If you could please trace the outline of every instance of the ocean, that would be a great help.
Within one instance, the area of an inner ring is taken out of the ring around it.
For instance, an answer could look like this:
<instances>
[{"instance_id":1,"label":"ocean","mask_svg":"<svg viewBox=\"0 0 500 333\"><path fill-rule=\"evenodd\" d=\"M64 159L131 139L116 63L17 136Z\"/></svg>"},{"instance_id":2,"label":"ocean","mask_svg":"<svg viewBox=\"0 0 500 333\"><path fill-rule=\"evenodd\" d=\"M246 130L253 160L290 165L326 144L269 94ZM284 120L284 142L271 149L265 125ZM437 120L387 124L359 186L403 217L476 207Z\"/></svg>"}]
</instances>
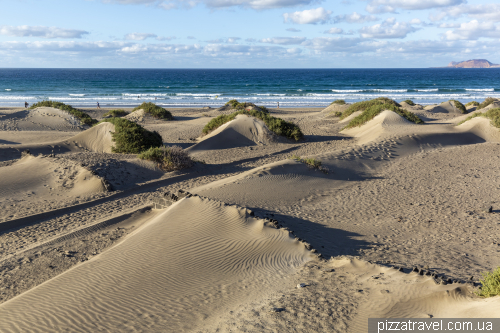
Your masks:
<instances>
[{"instance_id":1,"label":"ocean","mask_svg":"<svg viewBox=\"0 0 500 333\"><path fill-rule=\"evenodd\" d=\"M385 96L398 101L410 99L419 104L433 104L452 99L465 103L473 100L481 101L490 96L500 98L500 69L472 69L435 68L431 69L0 69L0 106L21 107L25 101L31 104L43 100L55 100L77 107L94 107L98 101L102 107L126 107L135 106L145 101L151 101L164 107L217 107L232 99L273 107L279 102L281 107L323 107L338 99L353 102Z\"/></svg>"}]
</instances>

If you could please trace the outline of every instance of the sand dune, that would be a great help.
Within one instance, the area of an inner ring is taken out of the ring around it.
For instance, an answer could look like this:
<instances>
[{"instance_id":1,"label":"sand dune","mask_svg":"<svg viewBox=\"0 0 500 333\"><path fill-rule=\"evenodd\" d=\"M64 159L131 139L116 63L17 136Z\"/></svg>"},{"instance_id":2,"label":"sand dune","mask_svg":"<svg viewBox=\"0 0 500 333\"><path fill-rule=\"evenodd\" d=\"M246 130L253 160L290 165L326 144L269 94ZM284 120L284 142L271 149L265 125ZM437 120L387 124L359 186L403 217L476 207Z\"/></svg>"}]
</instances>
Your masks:
<instances>
[{"instance_id":1,"label":"sand dune","mask_svg":"<svg viewBox=\"0 0 500 333\"><path fill-rule=\"evenodd\" d=\"M306 137L302 142L277 141L261 121L242 115L197 141L189 151L208 160L183 173L164 173L132 155L110 154L112 124L103 124L74 136L48 144L32 144L33 152L54 152L55 157L28 157L13 161L29 143L24 140L0 147L0 185L0 209L10 223L29 215L34 223L0 234L0 299L10 299L0 305L0 331L95 332L113 331L126 332L366 332L367 317L496 317L500 309L499 298L481 299L473 294L480 273L500 266L498 228L500 221L497 202L500 147L500 131L480 116L456 127L458 120L468 117L449 110L445 112L414 111L426 117L425 124L419 126L387 110L360 127L340 131L357 113L340 123L336 117L325 117L325 110L278 110L274 114L300 125ZM174 110L177 122L148 122L148 129L158 130L168 142L189 146L210 119L197 110ZM181 188L200 195L181 199L165 210L154 210L142 217L140 225L135 218L120 226L112 224L125 219L124 212L145 208L167 192L174 193ZM106 179L118 190L83 203L75 198L103 191L101 178ZM291 154L320 160L330 172L326 173L290 158ZM435 283L432 277L410 272L417 265L440 277ZM50 208L48 200L72 200L67 206ZM111 220L109 230L96 228L91 236L83 231ZM71 233L71 243L50 243L57 237ZM403 273L391 266L405 268ZM28 276L44 276L37 280Z\"/></svg>"},{"instance_id":2,"label":"sand dune","mask_svg":"<svg viewBox=\"0 0 500 333\"><path fill-rule=\"evenodd\" d=\"M81 125L78 119L64 111L50 107L40 107L32 110L25 110L5 115L0 118L0 129L5 130L30 131L69 131L82 130L88 126Z\"/></svg>"},{"instance_id":3,"label":"sand dune","mask_svg":"<svg viewBox=\"0 0 500 333\"><path fill-rule=\"evenodd\" d=\"M277 140L276 136L270 131L262 120L242 114L241 115L237 115L235 119L226 123L207 135L200 138L198 143L188 149L190 153L202 151L233 148L237 147L267 144L274 142Z\"/></svg>"},{"instance_id":4,"label":"sand dune","mask_svg":"<svg viewBox=\"0 0 500 333\"><path fill-rule=\"evenodd\" d=\"M193 328L214 313L210 309L215 307L222 311L230 307L233 302L240 302L244 299L250 300L266 293L270 287L279 285L285 277L311 257L302 244L290 238L286 231L266 227L261 220L249 216L245 210L226 206L214 201L192 197L182 200L146 224L122 242L99 256L5 303L0 306L0 331L7 332L34 330L43 332L64 331L80 332L115 331L160 331L179 332Z\"/></svg>"},{"instance_id":5,"label":"sand dune","mask_svg":"<svg viewBox=\"0 0 500 333\"><path fill-rule=\"evenodd\" d=\"M387 110L382 112L364 125L344 130L343 133L357 138L359 144L370 142L376 139L386 133L393 135L397 133L403 133L413 131L408 127L420 126L409 121L392 111Z\"/></svg>"},{"instance_id":6,"label":"sand dune","mask_svg":"<svg viewBox=\"0 0 500 333\"><path fill-rule=\"evenodd\" d=\"M435 106L429 106L425 107L425 111L426 110L433 113L449 113L456 114L458 115L463 113L456 107L452 101L447 101Z\"/></svg>"},{"instance_id":7,"label":"sand dune","mask_svg":"<svg viewBox=\"0 0 500 333\"><path fill-rule=\"evenodd\" d=\"M41 200L47 197L64 196L83 196L100 192L105 191L105 187L101 179L91 174L91 172L83 168L78 163L45 157L36 157L29 155L9 166L0 168L0 200L4 201L24 199Z\"/></svg>"},{"instance_id":8,"label":"sand dune","mask_svg":"<svg viewBox=\"0 0 500 333\"><path fill-rule=\"evenodd\" d=\"M96 152L104 152L111 153L112 148L114 144L112 140L111 132L114 132L115 127L112 123L104 122L93 127L63 142L65 144L69 146L75 146L82 149L91 151Z\"/></svg>"}]
</instances>

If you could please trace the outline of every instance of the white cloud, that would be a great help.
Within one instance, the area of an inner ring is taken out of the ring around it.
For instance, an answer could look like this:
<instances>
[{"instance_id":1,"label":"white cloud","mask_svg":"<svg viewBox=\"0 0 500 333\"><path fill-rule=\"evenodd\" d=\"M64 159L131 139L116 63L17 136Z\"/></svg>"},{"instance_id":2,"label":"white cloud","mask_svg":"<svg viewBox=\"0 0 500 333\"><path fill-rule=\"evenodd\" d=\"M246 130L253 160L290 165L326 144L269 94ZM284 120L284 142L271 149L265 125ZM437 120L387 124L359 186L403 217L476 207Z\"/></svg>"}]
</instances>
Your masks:
<instances>
[{"instance_id":1,"label":"white cloud","mask_svg":"<svg viewBox=\"0 0 500 333\"><path fill-rule=\"evenodd\" d=\"M174 36L159 36L155 38L157 39L155 40L162 41L169 41L177 38Z\"/></svg>"},{"instance_id":2,"label":"white cloud","mask_svg":"<svg viewBox=\"0 0 500 333\"><path fill-rule=\"evenodd\" d=\"M64 29L55 27L37 26L29 26L25 25L21 26L10 26L2 25L0 28L0 35L4 35L16 37L36 37L52 39L55 38L81 38L85 35L90 33L82 30Z\"/></svg>"},{"instance_id":3,"label":"white cloud","mask_svg":"<svg viewBox=\"0 0 500 333\"><path fill-rule=\"evenodd\" d=\"M460 26L460 24L458 23L443 23L438 26L440 28L459 28Z\"/></svg>"},{"instance_id":4,"label":"white cloud","mask_svg":"<svg viewBox=\"0 0 500 333\"><path fill-rule=\"evenodd\" d=\"M332 12L325 9L321 7L319 8L301 11L297 11L292 13L284 13L283 15L285 23L289 22L299 24L311 24L326 23L330 21Z\"/></svg>"},{"instance_id":5,"label":"white cloud","mask_svg":"<svg viewBox=\"0 0 500 333\"><path fill-rule=\"evenodd\" d=\"M348 14L342 15L338 15L333 18L334 22L337 23L341 22L354 23L361 23L373 21L377 21L379 19L378 18L372 15L365 15L359 14L356 12L351 13L353 14L346 15Z\"/></svg>"},{"instance_id":6,"label":"white cloud","mask_svg":"<svg viewBox=\"0 0 500 333\"><path fill-rule=\"evenodd\" d=\"M266 43L282 45L298 45L304 42L307 39L304 37L276 37L272 38L265 38L260 40L261 43Z\"/></svg>"},{"instance_id":7,"label":"white cloud","mask_svg":"<svg viewBox=\"0 0 500 333\"><path fill-rule=\"evenodd\" d=\"M432 20L437 21L444 19L446 17L457 18L462 16L466 16L474 18L483 21L491 21L495 22L500 21L500 4L491 4L469 5L463 4L458 6L450 7L431 17Z\"/></svg>"},{"instance_id":8,"label":"white cloud","mask_svg":"<svg viewBox=\"0 0 500 333\"><path fill-rule=\"evenodd\" d=\"M457 29L453 30L446 31L443 37L447 40L476 40L483 37L500 38L500 27L495 25L491 22L478 22L477 20L473 20L466 23L462 23Z\"/></svg>"},{"instance_id":9,"label":"white cloud","mask_svg":"<svg viewBox=\"0 0 500 333\"><path fill-rule=\"evenodd\" d=\"M209 43L227 43L232 44L230 43L235 43L239 40L241 40L241 38L239 37L230 37L226 38L221 38L213 40L206 41Z\"/></svg>"},{"instance_id":10,"label":"white cloud","mask_svg":"<svg viewBox=\"0 0 500 333\"><path fill-rule=\"evenodd\" d=\"M405 22L396 22L394 18L390 18L379 24L371 26L366 26L359 30L362 37L365 38L377 38L381 39L392 38L402 38L406 37L408 33L414 32L418 30L410 24Z\"/></svg>"},{"instance_id":11,"label":"white cloud","mask_svg":"<svg viewBox=\"0 0 500 333\"><path fill-rule=\"evenodd\" d=\"M334 27L329 29L323 32L326 34L343 34L344 32L344 30L340 28Z\"/></svg>"},{"instance_id":12,"label":"white cloud","mask_svg":"<svg viewBox=\"0 0 500 333\"><path fill-rule=\"evenodd\" d=\"M150 5L155 5L167 10L182 7L193 7L199 4L203 4L207 7L212 8L217 8L240 7L250 8L258 10L289 7L304 5L309 5L318 1L316 0L169 0L165 1L157 0L102 0L103 2L110 3L127 4Z\"/></svg>"},{"instance_id":13,"label":"white cloud","mask_svg":"<svg viewBox=\"0 0 500 333\"><path fill-rule=\"evenodd\" d=\"M427 9L443 7L453 6L461 4L466 2L466 0L373 0L367 5L366 10L371 13L381 13L394 12L398 9L415 10Z\"/></svg>"},{"instance_id":14,"label":"white cloud","mask_svg":"<svg viewBox=\"0 0 500 333\"><path fill-rule=\"evenodd\" d=\"M301 32L301 30L294 28L287 28L286 31L293 32Z\"/></svg>"},{"instance_id":15,"label":"white cloud","mask_svg":"<svg viewBox=\"0 0 500 333\"><path fill-rule=\"evenodd\" d=\"M125 35L125 40L131 40L140 41L144 40L148 38L154 38L159 37L155 34L149 33L130 33Z\"/></svg>"}]
</instances>

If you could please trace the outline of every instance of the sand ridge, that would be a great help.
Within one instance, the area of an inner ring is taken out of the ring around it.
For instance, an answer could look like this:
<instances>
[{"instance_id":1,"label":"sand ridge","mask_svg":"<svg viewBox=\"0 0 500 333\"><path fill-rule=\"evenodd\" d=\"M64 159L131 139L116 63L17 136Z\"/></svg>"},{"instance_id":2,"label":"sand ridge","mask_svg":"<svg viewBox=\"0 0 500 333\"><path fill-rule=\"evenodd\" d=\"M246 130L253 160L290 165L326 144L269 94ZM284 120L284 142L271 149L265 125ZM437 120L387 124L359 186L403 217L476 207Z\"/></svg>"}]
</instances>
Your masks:
<instances>
[{"instance_id":1,"label":"sand ridge","mask_svg":"<svg viewBox=\"0 0 500 333\"><path fill-rule=\"evenodd\" d=\"M236 147L260 145L272 143L278 140L274 134L270 131L262 120L242 114L236 116L236 118L222 125L210 133L199 138L197 143L187 149L191 153L199 151L234 148Z\"/></svg>"},{"instance_id":2,"label":"sand ridge","mask_svg":"<svg viewBox=\"0 0 500 333\"><path fill-rule=\"evenodd\" d=\"M119 329L126 330L156 331L168 324L169 330L182 331L190 328L207 315L201 301L217 302L223 295L225 299L224 307L230 306L232 299L253 297L266 292L267 285L279 283L285 276L311 258L304 246L291 238L286 231L266 227L263 220L255 219L242 209L221 206L220 203L196 197L183 199L164 212L145 224L116 246L102 254L31 290L1 305L0 313L4 319L0 324L1 330L6 332L36 328L43 331L64 330L78 331ZM26 303L31 304L31 312L25 313L23 309ZM19 310L26 314L22 320L17 320ZM196 312L189 311L194 305L198 308ZM187 247L183 244L188 240L191 245Z\"/></svg>"}]
</instances>

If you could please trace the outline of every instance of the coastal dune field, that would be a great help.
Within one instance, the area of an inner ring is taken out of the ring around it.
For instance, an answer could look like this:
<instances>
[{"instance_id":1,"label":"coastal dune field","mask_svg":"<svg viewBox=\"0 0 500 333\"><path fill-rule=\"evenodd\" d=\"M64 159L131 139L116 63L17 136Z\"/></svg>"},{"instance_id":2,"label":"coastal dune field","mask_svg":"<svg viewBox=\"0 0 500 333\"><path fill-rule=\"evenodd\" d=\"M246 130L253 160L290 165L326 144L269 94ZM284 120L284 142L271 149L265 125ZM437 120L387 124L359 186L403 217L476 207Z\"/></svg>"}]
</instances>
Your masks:
<instances>
[{"instance_id":1,"label":"coastal dune field","mask_svg":"<svg viewBox=\"0 0 500 333\"><path fill-rule=\"evenodd\" d=\"M107 109L84 109L91 122L54 107L0 108L0 332L367 332L368 318L495 318L500 312L500 297L480 297L482 272L492 272L500 266L500 133L497 115L498 99L479 109L449 101L427 107L383 99L368 115L364 107L339 103L323 108L268 109L237 102L218 108L169 109L168 114L158 109L125 109L120 116L109 118ZM191 157L189 164L176 155L165 161L140 152L159 139L168 149L157 151ZM145 143L124 142L124 132Z\"/></svg>"}]
</instances>

